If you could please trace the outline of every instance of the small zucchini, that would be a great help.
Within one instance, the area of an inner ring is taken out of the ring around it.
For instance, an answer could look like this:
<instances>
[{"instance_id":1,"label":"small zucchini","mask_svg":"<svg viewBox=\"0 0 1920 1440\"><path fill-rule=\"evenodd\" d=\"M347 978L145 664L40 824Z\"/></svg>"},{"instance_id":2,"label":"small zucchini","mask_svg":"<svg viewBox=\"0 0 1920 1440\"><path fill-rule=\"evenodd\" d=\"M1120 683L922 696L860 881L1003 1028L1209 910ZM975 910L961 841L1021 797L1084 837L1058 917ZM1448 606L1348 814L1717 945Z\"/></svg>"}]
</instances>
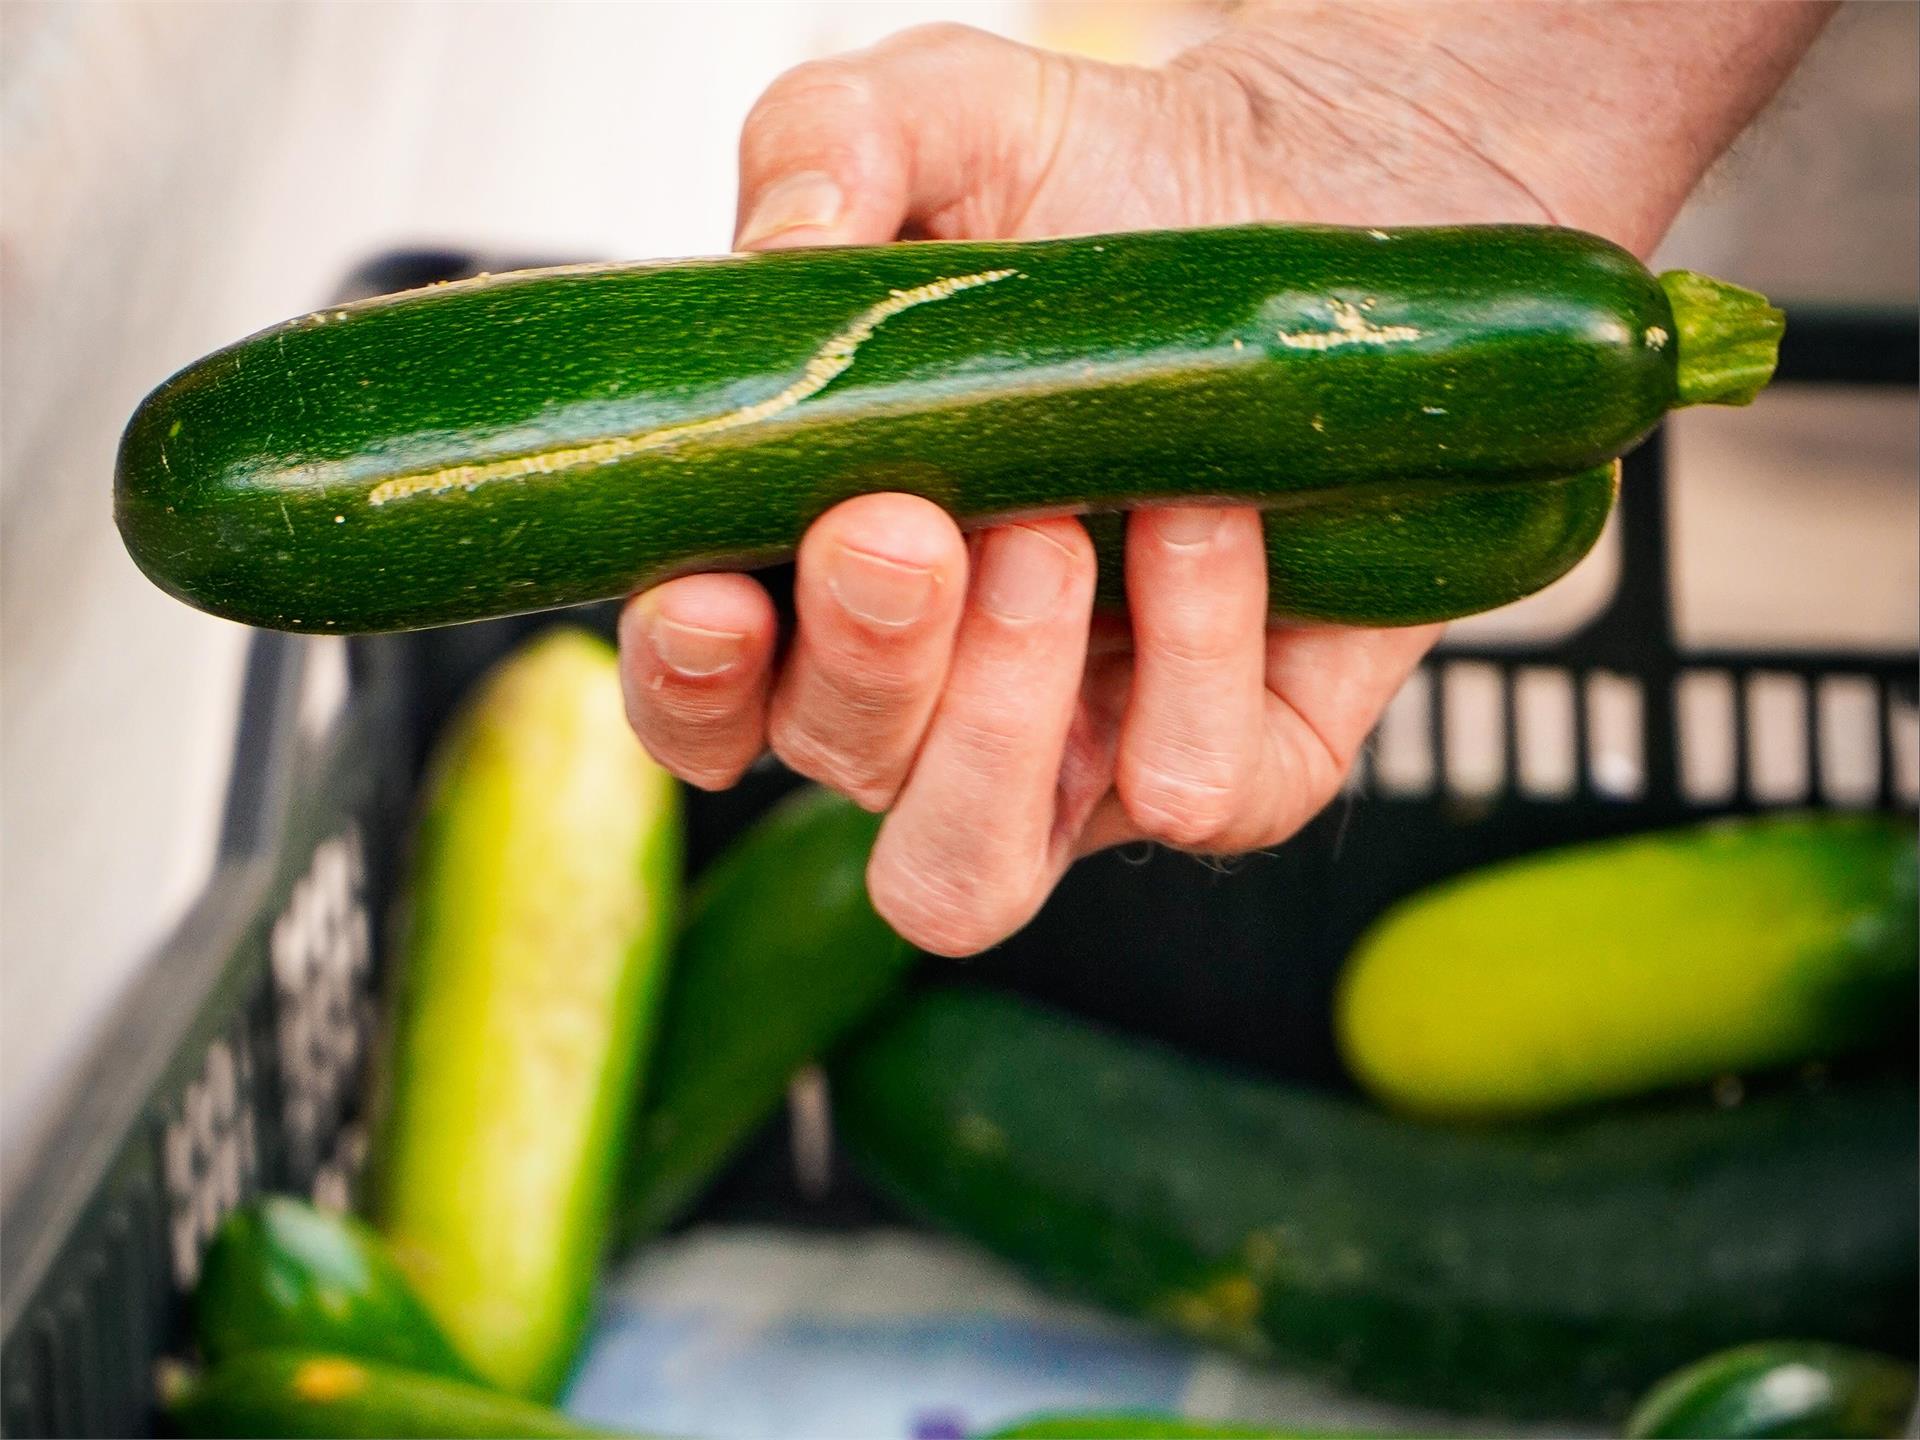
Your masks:
<instances>
[{"instance_id":1,"label":"small zucchini","mask_svg":"<svg viewBox=\"0 0 1920 1440\"><path fill-rule=\"evenodd\" d=\"M1630 1440L1679 1440L1683 1437L1709 1437L1713 1440L1759 1440L1763 1437L1808 1437L1813 1440L1874 1440L1906 1434L1916 1401L1916 1374L1913 1365L1882 1354L1835 1345L1806 1342L1764 1342L1717 1353L1684 1368L1658 1385L1629 1418L1625 1432Z\"/></svg>"},{"instance_id":2,"label":"small zucchini","mask_svg":"<svg viewBox=\"0 0 1920 1440\"><path fill-rule=\"evenodd\" d=\"M322 1350L471 1382L477 1379L423 1305L375 1232L354 1217L327 1212L290 1197L268 1196L231 1214L221 1225L204 1258L193 1297L194 1329L202 1357L214 1363L260 1349Z\"/></svg>"},{"instance_id":3,"label":"small zucchini","mask_svg":"<svg viewBox=\"0 0 1920 1440\"><path fill-rule=\"evenodd\" d=\"M373 1158L372 1215L395 1258L465 1359L490 1384L519 1395L549 1400L564 1380L585 1322L611 1216L621 1154L661 995L678 900L681 828L677 786L643 754L625 722L612 650L599 638L565 628L547 633L500 663L441 740L428 786L397 969L384 1115Z\"/></svg>"},{"instance_id":4,"label":"small zucchini","mask_svg":"<svg viewBox=\"0 0 1920 1440\"><path fill-rule=\"evenodd\" d=\"M1656 278L1618 246L1570 229L1517 226L1374 229L1271 225L1026 242L913 243L630 266L586 266L481 278L317 312L246 339L181 371L141 403L123 436L116 475L116 518L133 558L160 587L213 613L273 628L341 633L423 627L614 596L681 572L761 564L790 555L808 523L838 500L881 489L923 494L971 525L1029 513L1099 511L1201 498L1272 506L1270 543L1297 557L1321 524L1350 535L1349 569L1368 575L1376 546L1388 557L1359 610L1333 581L1292 586L1276 572L1276 609L1305 618L1398 622L1468 609L1404 565L1394 541L1351 541L1348 506L1376 505L1363 536L1442 497L1506 485L1530 500L1453 500L1444 589L1484 606L1551 578L1572 537L1589 533L1595 488L1533 495L1614 461L1678 404L1747 402L1770 376L1783 320L1760 296L1681 271ZM1501 551L1516 527L1546 544L1516 567Z\"/></svg>"},{"instance_id":5,"label":"small zucchini","mask_svg":"<svg viewBox=\"0 0 1920 1440\"><path fill-rule=\"evenodd\" d=\"M176 1434L186 1437L231 1437L236 1440L276 1437L313 1437L318 1440L485 1440L489 1437L565 1440L608 1436L608 1432L584 1426L547 1407L458 1380L411 1371L350 1356L298 1350L259 1350L233 1356L198 1376L175 1371L162 1377L163 1402Z\"/></svg>"},{"instance_id":6,"label":"small zucchini","mask_svg":"<svg viewBox=\"0 0 1920 1440\"><path fill-rule=\"evenodd\" d=\"M809 786L783 801L738 838L701 878L688 900L686 923L674 954L656 1049L624 1167L616 1229L619 1240L629 1244L663 1228L694 1202L728 1159L777 1108L794 1072L825 1050L898 988L916 953L874 912L865 887L865 868L881 820L838 795Z\"/></svg>"},{"instance_id":7,"label":"small zucchini","mask_svg":"<svg viewBox=\"0 0 1920 1440\"><path fill-rule=\"evenodd\" d=\"M1915 1008L1920 923L1914 826L1909 820L1871 815L1798 814L1728 821L1551 851L1465 875L1412 897L1387 913L1359 942L1342 977L1336 1001L1336 1032L1348 1067L1370 1092L1398 1109L1458 1118L1518 1116L1861 1050L1910 1027Z\"/></svg>"}]
</instances>

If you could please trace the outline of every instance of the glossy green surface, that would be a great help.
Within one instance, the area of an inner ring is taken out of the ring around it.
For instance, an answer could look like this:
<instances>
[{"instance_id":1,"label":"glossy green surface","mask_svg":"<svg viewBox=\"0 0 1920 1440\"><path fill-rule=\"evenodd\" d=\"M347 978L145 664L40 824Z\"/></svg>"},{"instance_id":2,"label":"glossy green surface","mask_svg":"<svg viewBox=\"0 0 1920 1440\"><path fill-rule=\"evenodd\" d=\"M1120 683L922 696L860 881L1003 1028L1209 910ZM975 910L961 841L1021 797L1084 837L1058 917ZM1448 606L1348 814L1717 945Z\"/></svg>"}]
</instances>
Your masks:
<instances>
[{"instance_id":1,"label":"glossy green surface","mask_svg":"<svg viewBox=\"0 0 1920 1440\"><path fill-rule=\"evenodd\" d=\"M625 721L613 654L606 642L578 630L549 629L486 675L438 744L416 841L394 987L386 1113L373 1157L372 1214L394 1257L462 1355L488 1383L517 1394L549 1399L564 1380L583 1329L607 1235L620 1159L663 988L678 899L681 831L677 786L642 753Z\"/></svg>"},{"instance_id":2,"label":"glossy green surface","mask_svg":"<svg viewBox=\"0 0 1920 1440\"><path fill-rule=\"evenodd\" d=\"M195 1377L177 1381L165 1405L175 1433L188 1437L232 1437L236 1440L255 1440L259 1437L336 1437L340 1440L462 1440L467 1437L603 1437L610 1433L579 1425L557 1411L471 1384L325 1352L263 1349L236 1356Z\"/></svg>"},{"instance_id":3,"label":"glossy green surface","mask_svg":"<svg viewBox=\"0 0 1920 1440\"><path fill-rule=\"evenodd\" d=\"M1891 815L1804 814L1731 820L1550 851L1456 878L1396 905L1360 939L1342 975L1336 1008L1336 1030L1348 1068L1374 1095L1401 1109L1464 1118L1536 1113L1800 1061L1832 1059L1910 1031L1920 994L1920 912L1914 825Z\"/></svg>"},{"instance_id":4,"label":"glossy green surface","mask_svg":"<svg viewBox=\"0 0 1920 1440\"><path fill-rule=\"evenodd\" d=\"M1652 1382L1693 1356L1782 1332L1857 1343L1911 1344L1915 1318L1916 1107L1912 1075L1757 1096L1728 1111L1700 1102L1629 1108L1554 1127L1478 1130L1415 1125L1340 1098L1248 1079L1005 997L972 990L925 996L850 1053L833 1074L839 1132L867 1175L912 1211L970 1237L1054 1287L1254 1356L1313 1371L1386 1399L1519 1418L1621 1416Z\"/></svg>"},{"instance_id":5,"label":"glossy green surface","mask_svg":"<svg viewBox=\"0 0 1920 1440\"><path fill-rule=\"evenodd\" d=\"M897 988L915 954L872 909L865 887L865 867L880 820L842 797L809 786L782 802L737 839L706 873L690 897L663 1008L658 1045L624 1167L616 1231L623 1242L633 1242L664 1227L694 1202L734 1152L778 1109L794 1071L823 1053Z\"/></svg>"},{"instance_id":6,"label":"glossy green surface","mask_svg":"<svg viewBox=\"0 0 1920 1440\"><path fill-rule=\"evenodd\" d=\"M353 1217L319 1210L294 1198L270 1196L234 1212L221 1225L205 1255L193 1297L194 1331L202 1356L211 1363L260 1349L298 1349L326 1351L469 1381L477 1378L455 1352L373 1230Z\"/></svg>"},{"instance_id":7,"label":"glossy green surface","mask_svg":"<svg viewBox=\"0 0 1920 1440\"><path fill-rule=\"evenodd\" d=\"M1522 484L1435 485L1413 494L1389 482L1300 497L1263 515L1268 561L1268 609L1276 618L1363 625L1395 626L1448 620L1493 609L1535 592L1570 570L1599 540L1618 491L1617 466L1609 464L1566 479ZM1085 517L1100 560L1097 600L1105 608L1124 608L1124 514L1104 513Z\"/></svg>"},{"instance_id":8,"label":"glossy green surface","mask_svg":"<svg viewBox=\"0 0 1920 1440\"><path fill-rule=\"evenodd\" d=\"M1805 1437L1809 1440L1874 1440L1906 1434L1917 1396L1914 1365L1875 1352L1808 1342L1765 1342L1726 1351L1696 1362L1663 1381L1632 1414L1624 1432L1634 1440L1677 1440L1681 1437L1715 1437L1719 1440L1759 1440L1763 1437Z\"/></svg>"},{"instance_id":9,"label":"glossy green surface","mask_svg":"<svg viewBox=\"0 0 1920 1440\"><path fill-rule=\"evenodd\" d=\"M856 493L902 489L932 498L966 521L1212 496L1264 503L1355 486L1430 488L1570 475L1616 458L1677 402L1675 323L1662 285L1624 251L1578 231L1516 226L1380 231L1270 226L1034 242L930 243L498 276L317 313L254 337L187 368L144 401L123 437L116 514L132 555L161 587L212 612L276 628L339 632L417 627L615 595L670 574L781 558L822 510Z\"/></svg>"}]
</instances>

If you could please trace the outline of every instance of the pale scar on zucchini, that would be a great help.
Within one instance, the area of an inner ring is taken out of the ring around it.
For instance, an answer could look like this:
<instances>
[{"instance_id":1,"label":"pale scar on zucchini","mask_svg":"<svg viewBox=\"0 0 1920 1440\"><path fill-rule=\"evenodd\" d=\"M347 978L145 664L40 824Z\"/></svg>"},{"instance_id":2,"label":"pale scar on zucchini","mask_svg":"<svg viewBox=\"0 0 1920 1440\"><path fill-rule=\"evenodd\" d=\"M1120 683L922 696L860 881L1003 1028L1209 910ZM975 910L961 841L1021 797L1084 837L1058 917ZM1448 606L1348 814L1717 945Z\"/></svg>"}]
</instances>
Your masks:
<instances>
[{"instance_id":1,"label":"pale scar on zucchini","mask_svg":"<svg viewBox=\"0 0 1920 1440\"><path fill-rule=\"evenodd\" d=\"M792 383L768 398L723 414L588 443L542 450L485 462L463 464L393 477L371 488L366 499L373 507L418 495L473 489L498 480L521 479L607 463L640 453L668 448L685 441L758 423L792 408L816 394L853 365L857 351L886 320L905 311L1014 276L1017 271L1006 268L935 280L912 288L891 290L887 297L869 307L823 344Z\"/></svg>"},{"instance_id":2,"label":"pale scar on zucchini","mask_svg":"<svg viewBox=\"0 0 1920 1440\"><path fill-rule=\"evenodd\" d=\"M1328 302L1335 329L1327 331L1278 332L1276 337L1283 346L1296 349L1325 350L1351 344L1382 344L1403 343L1419 339L1423 333L1417 327L1406 325L1381 326L1370 321L1362 312L1362 308L1335 297Z\"/></svg>"}]
</instances>

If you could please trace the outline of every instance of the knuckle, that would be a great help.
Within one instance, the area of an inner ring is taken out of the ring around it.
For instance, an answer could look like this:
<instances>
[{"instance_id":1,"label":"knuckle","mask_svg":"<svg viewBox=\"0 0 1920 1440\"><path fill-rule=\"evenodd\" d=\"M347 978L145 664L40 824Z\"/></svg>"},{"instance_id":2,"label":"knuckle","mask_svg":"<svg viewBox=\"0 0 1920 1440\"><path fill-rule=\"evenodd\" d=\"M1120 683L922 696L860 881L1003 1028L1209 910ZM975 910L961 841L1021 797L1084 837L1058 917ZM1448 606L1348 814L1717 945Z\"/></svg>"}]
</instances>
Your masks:
<instances>
[{"instance_id":1,"label":"knuckle","mask_svg":"<svg viewBox=\"0 0 1920 1440\"><path fill-rule=\"evenodd\" d=\"M1021 714L1012 713L1017 707L989 706L954 706L946 710L941 719L947 741L960 756L968 770L982 773L999 773L1011 769L1033 737L1029 731L1020 728Z\"/></svg>"},{"instance_id":2,"label":"knuckle","mask_svg":"<svg viewBox=\"0 0 1920 1440\"><path fill-rule=\"evenodd\" d=\"M669 685L627 696L625 706L628 723L647 754L676 778L703 790L723 790L737 782L757 753L758 724L743 711L739 697L724 698L709 691L673 696Z\"/></svg>"},{"instance_id":3,"label":"knuckle","mask_svg":"<svg viewBox=\"0 0 1920 1440\"><path fill-rule=\"evenodd\" d=\"M642 734L641 744L651 758L676 779L703 791L722 791L737 783L751 762L752 755L729 760L711 754L683 751L650 740Z\"/></svg>"},{"instance_id":4,"label":"knuckle","mask_svg":"<svg viewBox=\"0 0 1920 1440\"><path fill-rule=\"evenodd\" d=\"M973 868L922 864L884 849L876 853L869 870L869 896L876 910L901 936L919 949L951 959L972 956L1007 938L1030 915L1032 907L1022 889L986 883Z\"/></svg>"},{"instance_id":5,"label":"knuckle","mask_svg":"<svg viewBox=\"0 0 1920 1440\"><path fill-rule=\"evenodd\" d=\"M1247 808L1248 768L1242 755L1190 744L1161 744L1143 753L1123 755L1115 781L1124 809L1135 824L1151 837L1185 849L1217 844L1236 827Z\"/></svg>"},{"instance_id":6,"label":"knuckle","mask_svg":"<svg viewBox=\"0 0 1920 1440\"><path fill-rule=\"evenodd\" d=\"M1157 657L1181 667L1212 671L1239 656L1246 643L1235 627L1223 623L1216 609L1196 604L1176 604L1171 613L1160 618L1147 642Z\"/></svg>"},{"instance_id":7,"label":"knuckle","mask_svg":"<svg viewBox=\"0 0 1920 1440\"><path fill-rule=\"evenodd\" d=\"M1262 789L1258 803L1242 807L1225 827L1205 844L1213 853L1238 854L1270 848L1288 840L1338 796L1346 768L1323 758L1322 762L1308 763L1283 775L1280 783Z\"/></svg>"},{"instance_id":8,"label":"knuckle","mask_svg":"<svg viewBox=\"0 0 1920 1440\"><path fill-rule=\"evenodd\" d=\"M848 58L836 57L804 62L776 76L755 102L744 124L743 135L749 140L764 129L816 113L823 104L840 109L864 107L872 103L872 89L862 66Z\"/></svg>"},{"instance_id":9,"label":"knuckle","mask_svg":"<svg viewBox=\"0 0 1920 1440\"><path fill-rule=\"evenodd\" d=\"M1235 818L1232 797L1190 783L1162 779L1122 789L1122 804L1130 819L1148 837L1184 849L1220 846Z\"/></svg>"},{"instance_id":10,"label":"knuckle","mask_svg":"<svg viewBox=\"0 0 1920 1440\"><path fill-rule=\"evenodd\" d=\"M776 719L769 727L769 748L791 770L839 792L875 814L888 808L897 794L900 778L896 764L889 758L825 739L812 727L788 715Z\"/></svg>"},{"instance_id":11,"label":"knuckle","mask_svg":"<svg viewBox=\"0 0 1920 1440\"><path fill-rule=\"evenodd\" d=\"M629 695L626 708L630 725L641 735L669 733L685 741L698 740L738 722L743 702L733 677L706 677L692 679L662 674Z\"/></svg>"},{"instance_id":12,"label":"knuckle","mask_svg":"<svg viewBox=\"0 0 1920 1440\"><path fill-rule=\"evenodd\" d=\"M915 709L931 692L933 682L926 674L928 659L925 635L886 634L859 637L853 643L836 645L815 644L813 650L819 687L843 722L863 732L890 726L902 715Z\"/></svg>"},{"instance_id":13,"label":"knuckle","mask_svg":"<svg viewBox=\"0 0 1920 1440\"><path fill-rule=\"evenodd\" d=\"M883 53L998 49L1008 43L979 28L951 20L936 20L907 27L884 41L876 48Z\"/></svg>"}]
</instances>

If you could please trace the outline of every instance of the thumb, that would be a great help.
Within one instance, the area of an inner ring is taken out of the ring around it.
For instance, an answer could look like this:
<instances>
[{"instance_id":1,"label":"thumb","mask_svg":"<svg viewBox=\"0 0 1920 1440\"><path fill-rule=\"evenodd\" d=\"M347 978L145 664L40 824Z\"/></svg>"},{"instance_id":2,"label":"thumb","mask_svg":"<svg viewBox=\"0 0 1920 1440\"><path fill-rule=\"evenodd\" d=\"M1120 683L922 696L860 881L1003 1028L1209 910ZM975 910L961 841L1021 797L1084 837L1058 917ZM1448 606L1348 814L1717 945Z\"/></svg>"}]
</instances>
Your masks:
<instances>
[{"instance_id":1,"label":"thumb","mask_svg":"<svg viewBox=\"0 0 1920 1440\"><path fill-rule=\"evenodd\" d=\"M758 101L742 128L736 249L770 250L809 245L885 243L903 234L1001 236L1015 225L1064 125L1070 60L960 25L944 24L910 29L866 51L805 64L780 76Z\"/></svg>"}]
</instances>

